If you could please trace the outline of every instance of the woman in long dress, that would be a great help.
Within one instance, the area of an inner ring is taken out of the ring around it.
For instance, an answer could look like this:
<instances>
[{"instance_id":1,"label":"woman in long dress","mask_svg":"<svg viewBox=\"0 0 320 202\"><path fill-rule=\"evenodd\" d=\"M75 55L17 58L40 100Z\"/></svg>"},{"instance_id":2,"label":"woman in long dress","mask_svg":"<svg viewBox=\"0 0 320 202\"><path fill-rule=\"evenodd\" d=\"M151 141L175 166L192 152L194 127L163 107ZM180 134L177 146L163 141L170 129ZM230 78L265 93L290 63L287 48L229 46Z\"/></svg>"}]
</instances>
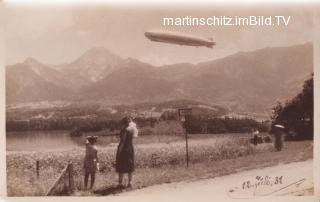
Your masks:
<instances>
[{"instance_id":1,"label":"woman in long dress","mask_svg":"<svg viewBox=\"0 0 320 202\"><path fill-rule=\"evenodd\" d=\"M123 126L121 131L120 132L120 140L117 151L116 158L116 170L119 174L119 182L118 187L120 188L124 188L123 182L123 178L124 174L128 173L128 183L127 187L131 188L132 174L134 171L134 152L133 141L133 137L136 136L137 130L135 126L135 125L130 118L127 117L122 120L122 124Z\"/></svg>"}]
</instances>

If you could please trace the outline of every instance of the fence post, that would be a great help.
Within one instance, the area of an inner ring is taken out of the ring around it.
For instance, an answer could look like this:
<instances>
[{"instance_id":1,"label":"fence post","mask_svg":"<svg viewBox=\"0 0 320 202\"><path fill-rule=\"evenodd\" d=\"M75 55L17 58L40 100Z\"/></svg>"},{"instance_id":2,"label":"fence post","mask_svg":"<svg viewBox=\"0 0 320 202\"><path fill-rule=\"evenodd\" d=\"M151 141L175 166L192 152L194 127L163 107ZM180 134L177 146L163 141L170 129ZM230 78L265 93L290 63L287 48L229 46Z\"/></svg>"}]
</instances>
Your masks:
<instances>
[{"instance_id":1,"label":"fence post","mask_svg":"<svg viewBox=\"0 0 320 202\"><path fill-rule=\"evenodd\" d=\"M73 169L73 165L71 161L68 166L68 170L69 182L69 189L72 194L74 191L74 177L73 179L74 174Z\"/></svg>"},{"instance_id":2,"label":"fence post","mask_svg":"<svg viewBox=\"0 0 320 202\"><path fill-rule=\"evenodd\" d=\"M36 163L36 173L38 179L39 177L39 160L37 160Z\"/></svg>"}]
</instances>

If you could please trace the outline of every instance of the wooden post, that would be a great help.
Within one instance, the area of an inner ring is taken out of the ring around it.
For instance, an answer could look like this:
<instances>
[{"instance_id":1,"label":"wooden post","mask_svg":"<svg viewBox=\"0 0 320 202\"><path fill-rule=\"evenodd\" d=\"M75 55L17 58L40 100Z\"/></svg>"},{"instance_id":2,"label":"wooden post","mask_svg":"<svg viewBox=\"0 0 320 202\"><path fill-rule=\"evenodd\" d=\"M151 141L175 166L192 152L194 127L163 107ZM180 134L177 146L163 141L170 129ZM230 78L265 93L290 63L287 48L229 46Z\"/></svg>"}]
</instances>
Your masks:
<instances>
[{"instance_id":1,"label":"wooden post","mask_svg":"<svg viewBox=\"0 0 320 202\"><path fill-rule=\"evenodd\" d=\"M182 121L185 129L186 146L186 157L187 169L189 165L189 161L188 144L188 133L190 117L192 112L192 108L180 108L179 110L178 108L179 120Z\"/></svg>"},{"instance_id":2,"label":"wooden post","mask_svg":"<svg viewBox=\"0 0 320 202\"><path fill-rule=\"evenodd\" d=\"M39 160L37 160L36 163L36 173L38 179L39 177Z\"/></svg>"},{"instance_id":3,"label":"wooden post","mask_svg":"<svg viewBox=\"0 0 320 202\"><path fill-rule=\"evenodd\" d=\"M73 165L71 161L68 166L68 170L69 182L69 189L70 193L73 193L74 191L74 180L73 176L74 178Z\"/></svg>"},{"instance_id":4,"label":"wooden post","mask_svg":"<svg viewBox=\"0 0 320 202\"><path fill-rule=\"evenodd\" d=\"M189 161L188 146L188 137L187 126L185 130L187 132L185 133L186 139L186 155L187 169L189 165Z\"/></svg>"}]
</instances>

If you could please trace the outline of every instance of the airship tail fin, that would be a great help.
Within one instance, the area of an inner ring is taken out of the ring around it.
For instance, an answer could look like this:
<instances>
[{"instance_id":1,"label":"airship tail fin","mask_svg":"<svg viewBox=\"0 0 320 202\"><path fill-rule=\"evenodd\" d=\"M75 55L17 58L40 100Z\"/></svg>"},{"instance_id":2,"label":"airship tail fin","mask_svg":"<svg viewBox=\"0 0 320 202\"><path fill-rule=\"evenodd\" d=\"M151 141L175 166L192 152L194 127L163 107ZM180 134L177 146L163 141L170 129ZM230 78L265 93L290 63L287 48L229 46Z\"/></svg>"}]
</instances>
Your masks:
<instances>
[{"instance_id":1,"label":"airship tail fin","mask_svg":"<svg viewBox=\"0 0 320 202\"><path fill-rule=\"evenodd\" d=\"M210 42L212 43L206 44L206 47L211 48L213 48L214 44L215 45L217 44L214 42Z\"/></svg>"}]
</instances>

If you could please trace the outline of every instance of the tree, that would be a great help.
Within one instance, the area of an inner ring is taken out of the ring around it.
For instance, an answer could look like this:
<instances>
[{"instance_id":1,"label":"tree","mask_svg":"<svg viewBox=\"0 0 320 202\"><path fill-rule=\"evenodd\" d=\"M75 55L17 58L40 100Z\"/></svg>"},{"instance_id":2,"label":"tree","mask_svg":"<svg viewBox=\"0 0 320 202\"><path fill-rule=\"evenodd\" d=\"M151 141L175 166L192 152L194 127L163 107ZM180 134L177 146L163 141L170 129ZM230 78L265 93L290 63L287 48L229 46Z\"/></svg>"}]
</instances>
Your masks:
<instances>
[{"instance_id":1,"label":"tree","mask_svg":"<svg viewBox=\"0 0 320 202\"><path fill-rule=\"evenodd\" d=\"M300 93L291 100L286 102L283 106L280 102L273 108L273 113L271 117L272 121L272 125L277 124L283 124L286 128L287 132L292 132L296 135L295 139L299 140L308 139L313 139L313 113L314 109L313 104L313 73L310 78L304 82L303 89Z\"/></svg>"}]
</instances>

